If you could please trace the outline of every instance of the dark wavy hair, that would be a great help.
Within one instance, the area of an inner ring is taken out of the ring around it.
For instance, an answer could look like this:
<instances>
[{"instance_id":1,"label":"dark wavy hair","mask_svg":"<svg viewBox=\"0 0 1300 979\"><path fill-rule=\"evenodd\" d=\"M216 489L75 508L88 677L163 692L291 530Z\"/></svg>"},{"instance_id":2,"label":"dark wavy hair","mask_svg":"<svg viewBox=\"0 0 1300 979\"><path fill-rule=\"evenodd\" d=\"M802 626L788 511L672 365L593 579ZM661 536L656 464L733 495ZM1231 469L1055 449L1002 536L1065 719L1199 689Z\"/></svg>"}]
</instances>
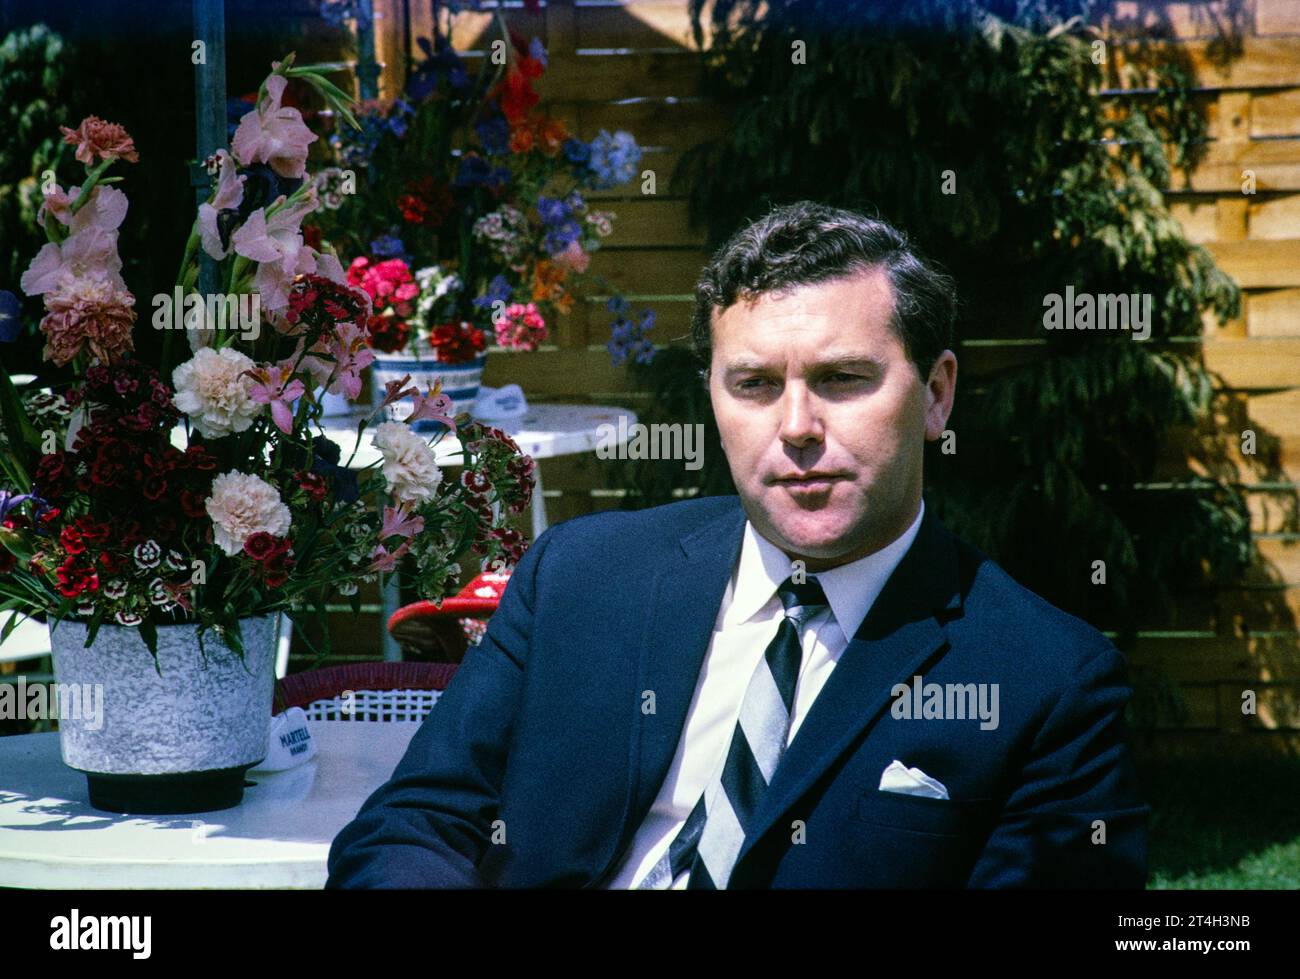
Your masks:
<instances>
[{"instance_id":1,"label":"dark wavy hair","mask_svg":"<svg viewBox=\"0 0 1300 979\"><path fill-rule=\"evenodd\" d=\"M888 274L895 298L890 324L924 382L939 355L955 345L956 291L952 278L917 253L903 233L884 222L850 210L805 200L777 207L733 234L714 254L697 279L691 325L691 344L703 377L707 379L712 353L712 311L725 311L742 296L746 299L879 268Z\"/></svg>"}]
</instances>

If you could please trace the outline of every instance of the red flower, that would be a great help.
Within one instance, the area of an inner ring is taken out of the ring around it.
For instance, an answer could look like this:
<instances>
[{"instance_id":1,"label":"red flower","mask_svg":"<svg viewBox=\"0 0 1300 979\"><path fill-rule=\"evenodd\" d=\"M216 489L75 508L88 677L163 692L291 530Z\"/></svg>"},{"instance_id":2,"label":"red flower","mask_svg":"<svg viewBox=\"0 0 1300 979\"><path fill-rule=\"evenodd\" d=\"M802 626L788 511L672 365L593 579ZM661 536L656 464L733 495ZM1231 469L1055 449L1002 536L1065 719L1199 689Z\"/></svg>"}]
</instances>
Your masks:
<instances>
[{"instance_id":1,"label":"red flower","mask_svg":"<svg viewBox=\"0 0 1300 979\"><path fill-rule=\"evenodd\" d=\"M430 335L430 346L435 350L438 361L445 363L462 363L470 361L486 347L485 333L465 320L458 324L454 323L439 324L432 329Z\"/></svg>"},{"instance_id":2,"label":"red flower","mask_svg":"<svg viewBox=\"0 0 1300 979\"><path fill-rule=\"evenodd\" d=\"M373 315L368 319L367 324L371 346L385 353L392 353L405 348L410 338L411 330L406 322L394 316Z\"/></svg>"},{"instance_id":3,"label":"red flower","mask_svg":"<svg viewBox=\"0 0 1300 979\"><path fill-rule=\"evenodd\" d=\"M65 597L75 597L86 591L93 592L98 590L99 584L98 577L93 568L78 567L75 563L76 558L68 557L56 571L60 593Z\"/></svg>"},{"instance_id":4,"label":"red flower","mask_svg":"<svg viewBox=\"0 0 1300 979\"><path fill-rule=\"evenodd\" d=\"M299 484L313 502L320 503L324 501L327 493L328 486L324 478L318 473L302 471L295 475Z\"/></svg>"},{"instance_id":5,"label":"red flower","mask_svg":"<svg viewBox=\"0 0 1300 979\"><path fill-rule=\"evenodd\" d=\"M258 562L264 561L276 551L280 540L265 531L259 531L249 536L244 543L244 551L249 557Z\"/></svg>"}]
</instances>

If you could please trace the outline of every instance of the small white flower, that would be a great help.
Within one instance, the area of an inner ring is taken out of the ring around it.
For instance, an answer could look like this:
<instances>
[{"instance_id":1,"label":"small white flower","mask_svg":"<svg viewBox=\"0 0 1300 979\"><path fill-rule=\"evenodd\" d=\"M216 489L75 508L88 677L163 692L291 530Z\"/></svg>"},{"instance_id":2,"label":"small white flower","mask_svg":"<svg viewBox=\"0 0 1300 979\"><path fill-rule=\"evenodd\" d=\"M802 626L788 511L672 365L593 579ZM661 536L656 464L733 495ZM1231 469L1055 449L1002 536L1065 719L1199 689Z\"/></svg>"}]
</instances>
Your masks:
<instances>
[{"instance_id":1,"label":"small white flower","mask_svg":"<svg viewBox=\"0 0 1300 979\"><path fill-rule=\"evenodd\" d=\"M354 595L359 591L356 581L349 581L339 585L337 589L338 593L342 596L350 596Z\"/></svg>"},{"instance_id":2,"label":"small white flower","mask_svg":"<svg viewBox=\"0 0 1300 979\"><path fill-rule=\"evenodd\" d=\"M152 604L159 606L171 604L171 597L167 591L161 578L155 578L148 584L148 589L149 599Z\"/></svg>"},{"instance_id":3,"label":"small white flower","mask_svg":"<svg viewBox=\"0 0 1300 979\"><path fill-rule=\"evenodd\" d=\"M429 444L406 424L399 422L384 422L375 429L373 443L383 455L383 473L389 489L396 500L403 503L417 503L431 498L442 479L441 471L434 461L434 454Z\"/></svg>"},{"instance_id":4,"label":"small white flower","mask_svg":"<svg viewBox=\"0 0 1300 979\"><path fill-rule=\"evenodd\" d=\"M205 438L217 438L247 430L264 406L252 400L250 393L254 383L253 379L240 375L256 366L248 356L228 346L218 351L205 347L198 350L192 359L179 365L173 373L174 401L176 407L187 415L194 426Z\"/></svg>"},{"instance_id":5,"label":"small white flower","mask_svg":"<svg viewBox=\"0 0 1300 979\"><path fill-rule=\"evenodd\" d=\"M233 555L241 552L247 538L256 532L265 532L277 537L284 537L290 529L291 515L275 487L253 475L232 471L217 476L213 482L212 493L204 502L214 526L214 539L226 555Z\"/></svg>"},{"instance_id":6,"label":"small white flower","mask_svg":"<svg viewBox=\"0 0 1300 979\"><path fill-rule=\"evenodd\" d=\"M165 563L169 570L176 571L188 570L190 566L185 560L184 556L174 549L169 549L165 559Z\"/></svg>"},{"instance_id":7,"label":"small white flower","mask_svg":"<svg viewBox=\"0 0 1300 979\"><path fill-rule=\"evenodd\" d=\"M130 627L137 626L142 622L142 617L136 613L125 611L120 611L114 616L119 625Z\"/></svg>"},{"instance_id":8,"label":"small white flower","mask_svg":"<svg viewBox=\"0 0 1300 979\"><path fill-rule=\"evenodd\" d=\"M136 546L133 551L133 557L137 566L142 569L153 569L159 565L161 557L161 548L154 540L150 539Z\"/></svg>"},{"instance_id":9,"label":"small white flower","mask_svg":"<svg viewBox=\"0 0 1300 979\"><path fill-rule=\"evenodd\" d=\"M125 596L128 590L128 586L124 580L117 578L113 578L105 584L104 591L105 597L111 600L116 600Z\"/></svg>"}]
</instances>

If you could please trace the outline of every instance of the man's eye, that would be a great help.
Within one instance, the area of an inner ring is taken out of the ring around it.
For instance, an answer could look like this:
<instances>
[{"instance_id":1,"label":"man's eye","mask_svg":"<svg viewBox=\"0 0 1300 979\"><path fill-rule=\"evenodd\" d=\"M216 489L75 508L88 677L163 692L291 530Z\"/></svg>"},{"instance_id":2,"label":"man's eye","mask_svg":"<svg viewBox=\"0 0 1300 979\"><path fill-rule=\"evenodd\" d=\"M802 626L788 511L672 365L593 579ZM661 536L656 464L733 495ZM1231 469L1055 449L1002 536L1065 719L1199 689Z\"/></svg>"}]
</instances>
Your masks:
<instances>
[{"instance_id":1,"label":"man's eye","mask_svg":"<svg viewBox=\"0 0 1300 979\"><path fill-rule=\"evenodd\" d=\"M741 382L738 387L742 389L752 389L752 385L764 384L768 383L766 379L758 378L751 378Z\"/></svg>"},{"instance_id":2,"label":"man's eye","mask_svg":"<svg viewBox=\"0 0 1300 979\"><path fill-rule=\"evenodd\" d=\"M838 372L828 376L827 380L836 381L837 383L846 382L852 382L860 379L861 378L857 375L842 372Z\"/></svg>"}]
</instances>

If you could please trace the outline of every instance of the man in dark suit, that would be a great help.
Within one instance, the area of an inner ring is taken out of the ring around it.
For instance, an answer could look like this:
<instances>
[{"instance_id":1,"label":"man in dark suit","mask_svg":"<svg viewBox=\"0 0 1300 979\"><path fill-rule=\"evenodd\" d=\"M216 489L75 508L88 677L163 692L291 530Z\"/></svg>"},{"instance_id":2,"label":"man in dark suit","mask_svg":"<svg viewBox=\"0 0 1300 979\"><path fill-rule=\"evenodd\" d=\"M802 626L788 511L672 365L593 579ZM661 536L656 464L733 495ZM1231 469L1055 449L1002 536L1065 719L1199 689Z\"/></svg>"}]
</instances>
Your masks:
<instances>
[{"instance_id":1,"label":"man in dark suit","mask_svg":"<svg viewBox=\"0 0 1300 979\"><path fill-rule=\"evenodd\" d=\"M635 512L603 512L571 520L543 532L519 562L481 645L472 649L393 774L333 841L329 887L845 888L850 887L1143 887L1146 874L1146 820L1125 738L1125 660L1100 633L1021 587L986 557L948 532L922 501L922 443L943 437L956 386L952 281L917 256L894 228L854 213L804 202L779 208L732 236L700 275L692 333L738 495L693 499Z\"/></svg>"}]
</instances>

